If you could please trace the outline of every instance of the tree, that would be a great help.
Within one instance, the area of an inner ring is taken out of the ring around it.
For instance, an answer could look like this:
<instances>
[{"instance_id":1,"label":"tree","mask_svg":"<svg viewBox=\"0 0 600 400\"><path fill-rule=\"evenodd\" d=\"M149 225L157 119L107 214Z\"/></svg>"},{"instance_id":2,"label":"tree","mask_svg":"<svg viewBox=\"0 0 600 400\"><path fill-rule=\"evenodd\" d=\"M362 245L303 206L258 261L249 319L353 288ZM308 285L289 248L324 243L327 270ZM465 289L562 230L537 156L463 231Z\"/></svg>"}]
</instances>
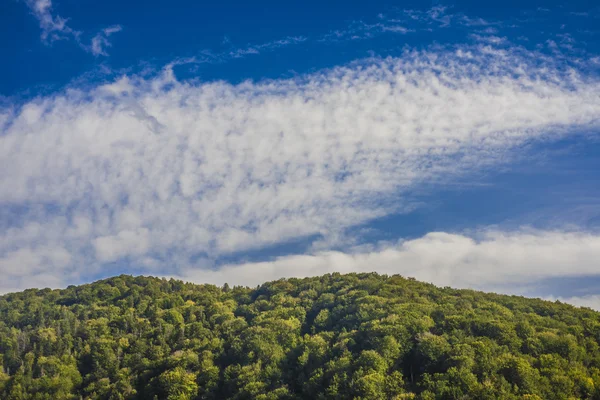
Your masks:
<instances>
[{"instance_id":1,"label":"tree","mask_svg":"<svg viewBox=\"0 0 600 400\"><path fill-rule=\"evenodd\" d=\"M166 399L171 400L185 400L192 399L196 394L198 390L198 386L196 382L196 374L187 371L180 367L178 367L173 370L169 370L162 373L159 377L161 392Z\"/></svg>"}]
</instances>

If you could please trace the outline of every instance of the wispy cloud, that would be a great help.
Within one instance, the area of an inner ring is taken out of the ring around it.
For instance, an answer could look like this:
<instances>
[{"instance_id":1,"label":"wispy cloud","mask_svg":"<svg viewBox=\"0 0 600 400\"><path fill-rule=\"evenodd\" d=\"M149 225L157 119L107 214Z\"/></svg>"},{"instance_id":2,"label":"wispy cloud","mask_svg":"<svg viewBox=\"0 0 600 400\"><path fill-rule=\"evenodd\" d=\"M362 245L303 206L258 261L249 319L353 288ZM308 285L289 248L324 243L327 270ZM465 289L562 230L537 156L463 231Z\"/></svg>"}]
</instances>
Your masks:
<instances>
[{"instance_id":1,"label":"wispy cloud","mask_svg":"<svg viewBox=\"0 0 600 400\"><path fill-rule=\"evenodd\" d=\"M256 45L249 45L246 47L238 48L224 52L220 57L227 56L233 58L240 58L246 55L251 54L259 54L264 51L273 51L290 45L302 43L306 41L308 37L300 36L291 36L285 38L260 44Z\"/></svg>"},{"instance_id":2,"label":"wispy cloud","mask_svg":"<svg viewBox=\"0 0 600 400\"><path fill-rule=\"evenodd\" d=\"M492 20L467 15L461 12L454 11L452 7L438 5L427 9L398 9L385 14L381 13L369 19L349 21L343 26L325 33L315 35L289 36L257 44L248 43L242 46L235 46L229 37L225 37L221 44L229 47L224 50L204 49L195 55L179 58L170 65L196 64L191 70L196 71L201 64L210 64L225 63L232 60L261 55L286 48L301 45L331 45L353 41L359 41L375 39L383 35L407 35L453 28L465 39L493 45L510 45L509 38L503 34L509 29L512 34L523 23L528 21L504 21ZM544 47L554 52L556 56L562 56L570 52L578 53L577 56L583 56L583 51L574 47L575 39L567 33L555 35L555 40L551 39L539 45L539 49ZM539 15L545 11L538 10L532 14L539 18L546 18ZM529 37L521 36L520 41L529 41Z\"/></svg>"},{"instance_id":3,"label":"wispy cloud","mask_svg":"<svg viewBox=\"0 0 600 400\"><path fill-rule=\"evenodd\" d=\"M12 288L30 285L31 279L50 275L69 283L123 263L139 266L144 273L177 273L227 254L315 235L328 238L348 228L408 207L404 194L424 183L453 179L463 172L501 163L524 142L559 138L584 128L597 127L600 115L600 81L554 64L553 59L515 47L495 48L488 44L407 51L400 58L373 58L295 78L228 84L223 82L193 83L176 80L171 67L155 77L124 76L109 84L84 89L75 87L0 112L0 203L2 210L0 244L2 286Z\"/></svg>"},{"instance_id":4,"label":"wispy cloud","mask_svg":"<svg viewBox=\"0 0 600 400\"><path fill-rule=\"evenodd\" d=\"M266 53L295 45L315 43L328 44L358 40L369 40L385 34L405 35L425 30L430 31L434 29L447 28L452 24L465 27L480 27L479 37L483 38L487 34L496 34L501 23L487 21L481 18L472 18L460 13L451 13L449 7L437 6L426 10L403 10L394 12L390 14L378 14L375 20L368 22L362 20L350 21L344 26L320 35L312 36L290 36L259 44L249 44L239 47L235 47L227 36L222 43L231 47L224 51L204 50L195 56L183 57L172 65L185 64L223 63L228 61Z\"/></svg>"},{"instance_id":5,"label":"wispy cloud","mask_svg":"<svg viewBox=\"0 0 600 400\"><path fill-rule=\"evenodd\" d=\"M290 36L258 44L250 44L240 47L233 46L229 38L225 37L223 44L228 45L228 49L216 52L208 49L203 50L197 55L186 57L180 57L167 64L167 68L183 65L219 64L228 62L232 60L244 58L253 55L261 55L291 46L301 44L307 42L308 38L304 36Z\"/></svg>"},{"instance_id":6,"label":"wispy cloud","mask_svg":"<svg viewBox=\"0 0 600 400\"><path fill-rule=\"evenodd\" d=\"M108 56L106 49L107 47L111 47L111 44L108 39L112 34L119 32L123 29L120 25L115 25L110 27L106 28L99 32L92 38L90 51L93 55L97 56L101 55L104 56Z\"/></svg>"},{"instance_id":7,"label":"wispy cloud","mask_svg":"<svg viewBox=\"0 0 600 400\"><path fill-rule=\"evenodd\" d=\"M572 15L580 17L589 17L590 15L590 13L588 12L569 12L570 15Z\"/></svg>"},{"instance_id":8,"label":"wispy cloud","mask_svg":"<svg viewBox=\"0 0 600 400\"><path fill-rule=\"evenodd\" d=\"M25 3L35 17L39 21L42 32L40 37L44 43L51 43L58 40L73 40L84 50L91 53L96 56L108 56L106 48L112 46L107 37L122 30L121 26L115 25L104 29L97 33L91 40L90 46L83 42L83 32L71 28L67 23L70 19L61 17L53 12L52 0L25 0Z\"/></svg>"},{"instance_id":9,"label":"wispy cloud","mask_svg":"<svg viewBox=\"0 0 600 400\"><path fill-rule=\"evenodd\" d=\"M74 38L76 39L80 36L81 32L74 30L67 25L68 19L53 14L52 5L51 0L25 0L26 4L39 22L42 31L41 35L41 39L46 42L70 38Z\"/></svg>"},{"instance_id":10,"label":"wispy cloud","mask_svg":"<svg viewBox=\"0 0 600 400\"><path fill-rule=\"evenodd\" d=\"M453 26L473 28L472 27L480 28L480 33L498 33L496 28L503 25L499 22L490 21L477 17L470 17L462 13L455 13L448 7L439 5L425 10L406 9L384 14L378 14L376 22L366 22L362 20L352 21L346 27L332 31L317 38L316 41L329 43L342 41L370 39L387 33L406 34L424 31L430 31L447 28Z\"/></svg>"},{"instance_id":11,"label":"wispy cloud","mask_svg":"<svg viewBox=\"0 0 600 400\"><path fill-rule=\"evenodd\" d=\"M332 31L317 38L316 42L331 43L343 41L370 39L385 33L406 34L414 31L414 29L410 29L403 25L403 21L400 21L389 19L382 15L379 16L380 21L373 23L366 23L363 21L353 21L345 28Z\"/></svg>"},{"instance_id":12,"label":"wispy cloud","mask_svg":"<svg viewBox=\"0 0 600 400\"><path fill-rule=\"evenodd\" d=\"M394 21L399 22L398 17L402 22L410 21L422 25L422 29L441 28L447 28L453 25L468 27L480 27L501 26L502 23L495 21L491 21L478 17L472 17L460 12L453 12L451 7L441 5L437 5L425 10L405 9L394 17Z\"/></svg>"}]
</instances>

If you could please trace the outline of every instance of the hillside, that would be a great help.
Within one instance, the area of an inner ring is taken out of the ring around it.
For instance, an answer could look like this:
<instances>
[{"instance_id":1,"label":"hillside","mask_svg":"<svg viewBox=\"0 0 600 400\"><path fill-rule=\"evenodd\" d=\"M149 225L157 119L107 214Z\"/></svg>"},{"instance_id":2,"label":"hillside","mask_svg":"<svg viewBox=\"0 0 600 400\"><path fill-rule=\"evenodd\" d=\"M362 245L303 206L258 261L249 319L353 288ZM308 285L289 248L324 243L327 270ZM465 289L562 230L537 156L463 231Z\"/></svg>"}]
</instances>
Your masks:
<instances>
[{"instance_id":1,"label":"hillside","mask_svg":"<svg viewBox=\"0 0 600 400\"><path fill-rule=\"evenodd\" d=\"M398 276L387 277L374 274L333 274L315 278L279 280L254 288L206 286L154 278L122 276L62 290L32 290L0 296L0 399L343 399L350 398L373 399L600 399L600 314L593 311L539 300L438 287Z\"/></svg>"}]
</instances>

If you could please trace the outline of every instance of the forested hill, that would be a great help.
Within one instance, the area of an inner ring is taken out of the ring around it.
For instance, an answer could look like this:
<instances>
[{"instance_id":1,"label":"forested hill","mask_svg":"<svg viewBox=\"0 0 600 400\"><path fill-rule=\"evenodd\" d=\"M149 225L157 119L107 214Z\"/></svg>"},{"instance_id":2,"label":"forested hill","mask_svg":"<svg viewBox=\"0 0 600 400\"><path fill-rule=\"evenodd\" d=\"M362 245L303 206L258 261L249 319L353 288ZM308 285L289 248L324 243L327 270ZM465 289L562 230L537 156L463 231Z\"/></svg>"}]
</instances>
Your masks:
<instances>
[{"instance_id":1,"label":"forested hill","mask_svg":"<svg viewBox=\"0 0 600 400\"><path fill-rule=\"evenodd\" d=\"M347 399L600 399L600 314L590 310L539 300L438 287L398 276L387 277L374 274L333 274L315 278L279 280L254 288L205 286L154 278L122 276L62 290L32 290L0 296L0 399Z\"/></svg>"}]
</instances>

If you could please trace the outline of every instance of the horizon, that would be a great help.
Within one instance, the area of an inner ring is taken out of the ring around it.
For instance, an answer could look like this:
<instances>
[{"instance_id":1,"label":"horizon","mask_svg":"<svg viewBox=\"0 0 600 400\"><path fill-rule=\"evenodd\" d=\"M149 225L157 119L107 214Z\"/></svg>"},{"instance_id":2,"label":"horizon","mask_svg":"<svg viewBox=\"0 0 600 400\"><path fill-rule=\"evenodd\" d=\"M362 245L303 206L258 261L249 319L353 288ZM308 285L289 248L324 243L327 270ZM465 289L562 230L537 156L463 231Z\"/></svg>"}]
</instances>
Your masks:
<instances>
[{"instance_id":1,"label":"horizon","mask_svg":"<svg viewBox=\"0 0 600 400\"><path fill-rule=\"evenodd\" d=\"M429 284L441 289L447 289L461 291L474 291L485 295L489 294L494 295L520 298L528 300L538 300L550 303L559 304L563 304L577 308L589 309L598 312L594 308L584 304L578 305L552 298L534 297L526 296L518 294L509 294L490 291L484 291L467 288L456 288L448 286L443 287L432 283L420 281L412 277L395 274L392 275L379 273L375 271L349 272L345 273L333 272L313 276L283 277L275 280L265 281L258 285L246 285L242 284L234 285L230 285L226 282L222 285L218 285L210 283L197 282L189 281L184 279L167 276L119 274L88 282L84 282L80 284L57 288L41 287L23 289L15 292L7 292L0 294L0 298L5 296L9 296L29 291L36 291L38 292L47 290L56 291L65 291L75 287L90 285L100 284L111 280L125 277L133 279L139 278L152 279L169 282L170 281L177 281L198 286L213 286L222 289L226 286L232 289L239 288L251 290L258 290L263 285L281 281L318 279L326 276L367 275L375 275L379 277L388 278L398 277L409 281L413 281L424 284Z\"/></svg>"}]
</instances>

